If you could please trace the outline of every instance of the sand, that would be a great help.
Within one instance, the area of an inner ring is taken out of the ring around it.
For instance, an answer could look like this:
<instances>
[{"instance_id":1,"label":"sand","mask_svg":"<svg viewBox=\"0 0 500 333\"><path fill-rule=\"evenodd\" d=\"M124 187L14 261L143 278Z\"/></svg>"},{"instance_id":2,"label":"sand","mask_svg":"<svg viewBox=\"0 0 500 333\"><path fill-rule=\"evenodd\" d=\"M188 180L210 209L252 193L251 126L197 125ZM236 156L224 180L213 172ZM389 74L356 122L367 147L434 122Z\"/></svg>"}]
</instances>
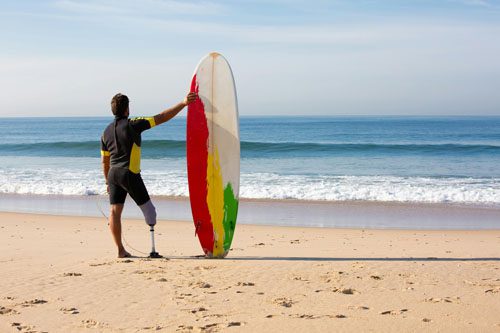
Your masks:
<instances>
[{"instance_id":1,"label":"sand","mask_svg":"<svg viewBox=\"0 0 500 333\"><path fill-rule=\"evenodd\" d=\"M128 259L118 259L105 221L100 218L0 213L0 332L189 332L193 331L262 332L366 331L385 332L439 331L444 332L500 332L500 230L464 231L381 230L273 227L245 225L238 225L230 256L222 261L197 258L201 251L192 224L184 222L160 221L157 227L157 250L167 258L150 260L131 248L126 248L139 257ZM149 234L146 225L141 220L125 220L124 235L131 246L145 252L149 252Z\"/></svg>"}]
</instances>

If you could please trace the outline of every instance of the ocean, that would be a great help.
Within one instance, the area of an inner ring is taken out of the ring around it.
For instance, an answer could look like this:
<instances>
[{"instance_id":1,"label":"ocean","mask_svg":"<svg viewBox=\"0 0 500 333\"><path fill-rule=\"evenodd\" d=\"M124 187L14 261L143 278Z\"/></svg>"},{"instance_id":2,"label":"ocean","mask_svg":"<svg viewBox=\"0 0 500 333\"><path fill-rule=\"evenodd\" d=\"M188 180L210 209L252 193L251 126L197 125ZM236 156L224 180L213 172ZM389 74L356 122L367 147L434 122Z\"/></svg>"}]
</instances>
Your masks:
<instances>
[{"instance_id":1,"label":"ocean","mask_svg":"<svg viewBox=\"0 0 500 333\"><path fill-rule=\"evenodd\" d=\"M500 206L500 117L240 117L241 152L241 180L240 197L260 199L287 199L315 201L359 201L470 204L475 205ZM0 118L0 194L40 194L89 196L106 193L100 162L100 135L112 118L108 117L67 118ZM186 117L179 117L143 133L142 175L151 195L159 196L188 196L185 148Z\"/></svg>"}]
</instances>

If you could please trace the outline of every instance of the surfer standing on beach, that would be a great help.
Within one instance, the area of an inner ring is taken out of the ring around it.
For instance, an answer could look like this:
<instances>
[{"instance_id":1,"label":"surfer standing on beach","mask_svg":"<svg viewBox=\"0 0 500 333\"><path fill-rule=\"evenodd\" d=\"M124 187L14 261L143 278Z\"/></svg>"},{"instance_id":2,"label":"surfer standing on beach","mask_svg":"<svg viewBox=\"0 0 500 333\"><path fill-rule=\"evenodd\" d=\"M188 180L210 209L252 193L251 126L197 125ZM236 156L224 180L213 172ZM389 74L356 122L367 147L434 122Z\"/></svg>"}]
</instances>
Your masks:
<instances>
[{"instance_id":1,"label":"surfer standing on beach","mask_svg":"<svg viewBox=\"0 0 500 333\"><path fill-rule=\"evenodd\" d=\"M129 100L127 96L119 93L114 96L111 101L111 110L116 119L105 128L101 140L101 147L102 165L111 207L110 210L109 225L115 243L118 248L118 258L131 257L122 244L121 229L121 217L126 197L128 193L143 212L147 224L153 227L156 223L156 211L140 174L141 142L141 132L166 122L174 117L186 106L197 98L196 93L190 93L178 104L152 117L142 117L129 119Z\"/></svg>"}]
</instances>

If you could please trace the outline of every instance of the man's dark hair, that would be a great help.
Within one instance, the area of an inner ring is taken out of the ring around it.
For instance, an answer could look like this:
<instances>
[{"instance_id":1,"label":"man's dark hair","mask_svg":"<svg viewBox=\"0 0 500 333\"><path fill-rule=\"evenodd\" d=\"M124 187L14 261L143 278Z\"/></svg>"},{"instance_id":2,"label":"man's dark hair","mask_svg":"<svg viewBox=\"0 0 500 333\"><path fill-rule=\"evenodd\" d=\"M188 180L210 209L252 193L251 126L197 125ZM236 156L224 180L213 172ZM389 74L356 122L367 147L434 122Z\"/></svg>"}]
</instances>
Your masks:
<instances>
[{"instance_id":1,"label":"man's dark hair","mask_svg":"<svg viewBox=\"0 0 500 333\"><path fill-rule=\"evenodd\" d=\"M124 116L126 112L129 105L129 100L127 96L120 93L119 93L112 97L111 104L112 113L116 116L120 117Z\"/></svg>"}]
</instances>

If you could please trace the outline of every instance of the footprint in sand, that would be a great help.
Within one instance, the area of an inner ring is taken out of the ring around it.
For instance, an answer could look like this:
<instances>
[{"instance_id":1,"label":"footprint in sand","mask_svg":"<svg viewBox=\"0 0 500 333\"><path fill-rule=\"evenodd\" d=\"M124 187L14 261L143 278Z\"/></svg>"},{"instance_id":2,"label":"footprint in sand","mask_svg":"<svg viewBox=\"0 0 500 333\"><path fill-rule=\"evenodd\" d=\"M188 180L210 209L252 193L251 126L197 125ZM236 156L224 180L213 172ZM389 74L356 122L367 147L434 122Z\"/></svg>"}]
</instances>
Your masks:
<instances>
[{"instance_id":1,"label":"footprint in sand","mask_svg":"<svg viewBox=\"0 0 500 333\"><path fill-rule=\"evenodd\" d=\"M195 283L190 283L189 285L190 287L205 288L210 288L213 286L211 285L210 284L205 282L200 281Z\"/></svg>"},{"instance_id":2,"label":"footprint in sand","mask_svg":"<svg viewBox=\"0 0 500 333\"><path fill-rule=\"evenodd\" d=\"M348 309L351 310L369 310L370 308L366 306L348 306Z\"/></svg>"},{"instance_id":3,"label":"footprint in sand","mask_svg":"<svg viewBox=\"0 0 500 333\"><path fill-rule=\"evenodd\" d=\"M346 288L338 289L334 288L333 292L337 292L347 295L361 294L359 292L352 288Z\"/></svg>"},{"instance_id":4,"label":"footprint in sand","mask_svg":"<svg viewBox=\"0 0 500 333\"><path fill-rule=\"evenodd\" d=\"M197 266L193 268L195 269L193 270L211 270L216 268L216 266Z\"/></svg>"},{"instance_id":5,"label":"footprint in sand","mask_svg":"<svg viewBox=\"0 0 500 333\"><path fill-rule=\"evenodd\" d=\"M397 315L402 314L408 311L408 309L402 309L400 310L388 310L380 312L381 315L389 315L387 314L393 315Z\"/></svg>"},{"instance_id":6,"label":"footprint in sand","mask_svg":"<svg viewBox=\"0 0 500 333\"><path fill-rule=\"evenodd\" d=\"M24 303L18 304L21 305L23 307L31 307L35 305L43 304L47 303L47 301L42 299L33 299L33 300L22 302Z\"/></svg>"},{"instance_id":7,"label":"footprint in sand","mask_svg":"<svg viewBox=\"0 0 500 333\"><path fill-rule=\"evenodd\" d=\"M278 298L273 301L273 303L284 307L290 308L295 302L288 298L284 297L280 298Z\"/></svg>"},{"instance_id":8,"label":"footprint in sand","mask_svg":"<svg viewBox=\"0 0 500 333\"><path fill-rule=\"evenodd\" d=\"M193 326L185 325L179 325L176 330L176 331L185 332L191 331L195 329L194 328Z\"/></svg>"},{"instance_id":9,"label":"footprint in sand","mask_svg":"<svg viewBox=\"0 0 500 333\"><path fill-rule=\"evenodd\" d=\"M196 314L196 313L208 311L206 308L202 307L200 307L190 310L191 313Z\"/></svg>"},{"instance_id":10,"label":"footprint in sand","mask_svg":"<svg viewBox=\"0 0 500 333\"><path fill-rule=\"evenodd\" d=\"M320 276L321 280L327 283L339 281L341 278L342 277L347 275L349 275L342 271L334 272L336 271L330 271L332 272L327 272L324 274Z\"/></svg>"},{"instance_id":11,"label":"footprint in sand","mask_svg":"<svg viewBox=\"0 0 500 333\"><path fill-rule=\"evenodd\" d=\"M298 276L294 276L293 279L293 280L298 281L308 281L308 280L302 277Z\"/></svg>"},{"instance_id":12,"label":"footprint in sand","mask_svg":"<svg viewBox=\"0 0 500 333\"><path fill-rule=\"evenodd\" d=\"M0 315L12 315L19 314L19 312L13 309L0 306Z\"/></svg>"},{"instance_id":13,"label":"footprint in sand","mask_svg":"<svg viewBox=\"0 0 500 333\"><path fill-rule=\"evenodd\" d=\"M232 321L234 322L229 322L227 325L227 327L233 327L242 326L243 324L242 322Z\"/></svg>"},{"instance_id":14,"label":"footprint in sand","mask_svg":"<svg viewBox=\"0 0 500 333\"><path fill-rule=\"evenodd\" d=\"M485 293L499 293L500 291L500 287L496 287L492 289L489 289L485 290Z\"/></svg>"},{"instance_id":15,"label":"footprint in sand","mask_svg":"<svg viewBox=\"0 0 500 333\"><path fill-rule=\"evenodd\" d=\"M111 265L114 263L112 262L105 262L101 263L90 263L89 266L94 267L109 265Z\"/></svg>"},{"instance_id":16,"label":"footprint in sand","mask_svg":"<svg viewBox=\"0 0 500 333\"><path fill-rule=\"evenodd\" d=\"M68 308L65 307L58 309L65 314L79 314L79 311L75 308L74 307Z\"/></svg>"},{"instance_id":17,"label":"footprint in sand","mask_svg":"<svg viewBox=\"0 0 500 333\"><path fill-rule=\"evenodd\" d=\"M126 259L124 260L117 260L117 263L130 263L134 262L134 261L130 259Z\"/></svg>"},{"instance_id":18,"label":"footprint in sand","mask_svg":"<svg viewBox=\"0 0 500 333\"><path fill-rule=\"evenodd\" d=\"M425 302L436 303L442 303L440 302L447 303L457 303L460 301L460 297L457 296L453 298L452 297L436 298L428 298L424 300Z\"/></svg>"},{"instance_id":19,"label":"footprint in sand","mask_svg":"<svg viewBox=\"0 0 500 333\"><path fill-rule=\"evenodd\" d=\"M308 314L292 314L294 315L289 315L290 317L302 319L316 319L320 317L314 315Z\"/></svg>"},{"instance_id":20,"label":"footprint in sand","mask_svg":"<svg viewBox=\"0 0 500 333\"><path fill-rule=\"evenodd\" d=\"M83 327L88 328L104 328L108 326L108 324L99 322L95 320L91 319L86 319L88 320L82 320L82 323Z\"/></svg>"},{"instance_id":21,"label":"footprint in sand","mask_svg":"<svg viewBox=\"0 0 500 333\"><path fill-rule=\"evenodd\" d=\"M20 332L24 332L28 333L31 332L35 332L34 330L34 326L24 325L21 323L17 322L13 322L12 324L11 322L11 327L12 327L16 329Z\"/></svg>"},{"instance_id":22,"label":"footprint in sand","mask_svg":"<svg viewBox=\"0 0 500 333\"><path fill-rule=\"evenodd\" d=\"M222 318L220 317L224 317L227 315L221 314L205 314L207 315L203 315L202 318L204 318L206 321L209 317Z\"/></svg>"},{"instance_id":23,"label":"footprint in sand","mask_svg":"<svg viewBox=\"0 0 500 333\"><path fill-rule=\"evenodd\" d=\"M152 330L159 331L163 329L164 327L157 325L155 326L148 326L141 328L144 330Z\"/></svg>"},{"instance_id":24,"label":"footprint in sand","mask_svg":"<svg viewBox=\"0 0 500 333\"><path fill-rule=\"evenodd\" d=\"M209 324L202 326L201 326L198 328L202 331L200 332L215 332L219 326L221 324L215 323L211 323L213 324Z\"/></svg>"},{"instance_id":25,"label":"footprint in sand","mask_svg":"<svg viewBox=\"0 0 500 333\"><path fill-rule=\"evenodd\" d=\"M161 274L165 273L165 270L161 269L151 269L149 270L138 270L131 272L134 274L145 274L149 275L154 274Z\"/></svg>"}]
</instances>

